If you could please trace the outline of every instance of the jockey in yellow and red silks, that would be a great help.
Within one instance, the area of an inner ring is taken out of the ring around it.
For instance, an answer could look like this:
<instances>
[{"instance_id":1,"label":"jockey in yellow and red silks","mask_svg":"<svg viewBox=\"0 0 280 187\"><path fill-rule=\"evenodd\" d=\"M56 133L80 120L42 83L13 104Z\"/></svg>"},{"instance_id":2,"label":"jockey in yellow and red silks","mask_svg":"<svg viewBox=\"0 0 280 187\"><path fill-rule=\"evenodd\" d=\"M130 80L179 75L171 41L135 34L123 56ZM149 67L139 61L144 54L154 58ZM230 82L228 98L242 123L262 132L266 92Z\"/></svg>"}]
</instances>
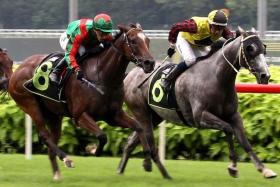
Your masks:
<instances>
[{"instance_id":1,"label":"jockey in yellow and red silks","mask_svg":"<svg viewBox=\"0 0 280 187\"><path fill-rule=\"evenodd\" d=\"M67 63L69 68L74 70L77 76L77 79L81 80L83 77L83 73L80 68L78 64L76 59L77 55L82 55L85 53L85 49L88 47L96 49L95 53L101 52L104 48L104 42L110 42L113 38L111 34L112 33L113 23L110 16L106 14L102 13L95 16L94 19L87 18L74 21L69 24L65 33L62 34L60 38L60 44L63 50L65 50L65 59L58 63L58 64L55 68L50 75L51 80L57 83L59 83L58 76Z\"/></svg>"},{"instance_id":2,"label":"jockey in yellow and red silks","mask_svg":"<svg viewBox=\"0 0 280 187\"><path fill-rule=\"evenodd\" d=\"M161 83L164 90L169 90L171 82L175 80L181 73L196 62L196 58L200 56L206 55L209 50L209 46L218 39L222 37L226 39L231 38L235 35L227 28L228 17L223 10L212 10L208 15L208 17L193 17L183 22L177 23L173 25L169 33L168 39L170 46L167 52L168 56L172 57L175 52L176 47L184 61L178 64L166 77Z\"/></svg>"}]
</instances>

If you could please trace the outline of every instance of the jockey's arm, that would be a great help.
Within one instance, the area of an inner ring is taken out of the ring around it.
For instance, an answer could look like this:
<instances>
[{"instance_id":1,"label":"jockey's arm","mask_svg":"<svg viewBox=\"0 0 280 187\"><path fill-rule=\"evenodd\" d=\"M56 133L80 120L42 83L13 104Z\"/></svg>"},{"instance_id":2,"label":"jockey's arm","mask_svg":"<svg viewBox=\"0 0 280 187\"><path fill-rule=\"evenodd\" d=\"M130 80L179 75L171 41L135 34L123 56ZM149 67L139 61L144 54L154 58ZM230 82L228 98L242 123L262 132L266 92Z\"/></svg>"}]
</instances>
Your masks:
<instances>
[{"instance_id":1,"label":"jockey's arm","mask_svg":"<svg viewBox=\"0 0 280 187\"><path fill-rule=\"evenodd\" d=\"M81 46L81 41L82 39L80 35L76 35L75 37L70 37L70 39L67 45L66 51L65 53L65 57L67 62L69 66L75 70L77 70L79 69L79 65L78 65L76 60L76 56L79 50L80 44Z\"/></svg>"},{"instance_id":2,"label":"jockey's arm","mask_svg":"<svg viewBox=\"0 0 280 187\"><path fill-rule=\"evenodd\" d=\"M182 32L196 33L197 31L197 25L193 19L188 19L190 20L185 20L184 22L180 22L172 25L171 30L169 32L168 40L170 44L171 47L175 47L175 45L179 32L184 31Z\"/></svg>"}]
</instances>

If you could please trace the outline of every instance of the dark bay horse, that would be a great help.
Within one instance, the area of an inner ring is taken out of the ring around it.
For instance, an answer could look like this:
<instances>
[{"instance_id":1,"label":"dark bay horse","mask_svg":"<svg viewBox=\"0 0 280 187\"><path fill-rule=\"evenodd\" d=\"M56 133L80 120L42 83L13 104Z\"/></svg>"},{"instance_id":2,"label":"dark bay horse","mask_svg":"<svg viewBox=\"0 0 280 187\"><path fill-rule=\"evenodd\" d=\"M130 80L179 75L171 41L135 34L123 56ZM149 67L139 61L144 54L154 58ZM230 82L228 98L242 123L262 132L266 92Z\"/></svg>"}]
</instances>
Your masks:
<instances>
[{"instance_id":1,"label":"dark bay horse","mask_svg":"<svg viewBox=\"0 0 280 187\"><path fill-rule=\"evenodd\" d=\"M84 73L87 80L97 84L103 91L103 95L96 90L80 81L72 74L65 85L65 91L66 105L43 98L41 98L29 92L23 87L23 83L32 78L34 71L45 56L46 55L35 55L25 59L18 69L13 73L9 83L8 92L23 111L30 115L36 126L40 137L47 146L49 150L48 154L50 159L55 180L60 178L60 173L56 159L56 155L63 161L67 167L73 167L73 163L65 153L61 150L57 146L61 133L61 121L67 110L67 115L72 118L75 124L95 134L99 141L99 144L95 151L95 155L100 155L107 140L105 133L97 126L96 121L103 120L112 125L118 125L125 128L130 128L138 132L143 146L145 158L150 161L150 150L149 145L141 127L136 121L131 118L122 110L123 98L124 94L123 89L123 81L126 69L130 61L134 62L137 66L141 67L143 72L147 73L153 70L155 62L149 50L149 40L145 35L139 24L128 26L119 26L120 31L110 47L99 55L85 59L80 65Z\"/></svg>"},{"instance_id":2,"label":"dark bay horse","mask_svg":"<svg viewBox=\"0 0 280 187\"><path fill-rule=\"evenodd\" d=\"M3 91L7 90L9 80L13 72L12 68L13 64L13 62L12 60L5 49L1 49L0 47L0 90L4 90Z\"/></svg>"},{"instance_id":3,"label":"dark bay horse","mask_svg":"<svg viewBox=\"0 0 280 187\"><path fill-rule=\"evenodd\" d=\"M210 57L202 60L178 77L175 83L175 92L178 108L181 113L183 118L179 118L176 111L172 112L169 110L164 112L148 104L148 95L149 83L147 82L139 89L135 88L145 79L146 75L138 68L133 69L127 76L124 81L125 89L125 101L135 117L146 131L152 152L152 158L156 163L164 178L170 178L160 161L157 152L152 131L154 126L160 123L163 119L187 125L193 127L214 129L223 131L226 135L229 148L229 156L231 163L228 167L229 174L233 177L238 177L237 162L237 156L234 150L234 145L233 138L236 138L241 147L246 151L258 170L264 177L269 178L275 177L278 175L264 166L252 149L250 144L245 135L242 119L238 110L238 100L235 88L235 83L238 70L242 67L247 69L256 77L258 84L267 84L270 76L264 55L265 48L259 37L253 32L245 32L243 29L239 28L241 35L225 45ZM124 150L123 156L118 169L118 173L123 173L130 154L139 142L138 134L135 131L129 138ZM163 92L161 87L157 87L158 95Z\"/></svg>"}]
</instances>

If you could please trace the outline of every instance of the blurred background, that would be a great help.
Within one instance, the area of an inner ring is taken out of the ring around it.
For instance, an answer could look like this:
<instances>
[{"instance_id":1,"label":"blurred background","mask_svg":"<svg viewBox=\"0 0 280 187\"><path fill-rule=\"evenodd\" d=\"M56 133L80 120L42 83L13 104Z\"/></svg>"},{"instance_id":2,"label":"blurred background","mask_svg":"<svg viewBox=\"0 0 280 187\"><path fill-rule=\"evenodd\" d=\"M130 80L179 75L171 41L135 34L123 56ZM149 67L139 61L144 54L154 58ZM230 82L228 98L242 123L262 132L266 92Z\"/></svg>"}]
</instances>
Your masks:
<instances>
[{"instance_id":1,"label":"blurred background","mask_svg":"<svg viewBox=\"0 0 280 187\"><path fill-rule=\"evenodd\" d=\"M268 53L266 57L269 63L277 65L280 63L280 25L279 21L280 13L280 5L279 0L171 0L12 0L0 0L0 47L5 48L17 64L25 58L31 55L40 53L44 54L60 50L58 38L71 20L87 17L93 18L96 14L103 12L110 14L115 24L115 30L117 24L126 24L139 22L151 40L151 50L156 59L161 60L165 57L168 46L167 38L168 32L172 24L189 18L193 16L207 16L211 10L224 8L229 11L229 27L234 31L239 25L248 30L253 27L257 29L263 40L268 45ZM263 161L274 162L280 161L280 145L279 141L280 137L279 96L264 94L239 94L240 105L239 109L244 119L247 135L254 146L258 155ZM183 127L167 122L167 133L166 137L167 147L167 158L187 158L205 160L211 159L222 160L228 159L227 145L223 133L217 131L196 129ZM0 110L0 153L24 153L25 143L25 115L10 98L1 101ZM96 137L84 131L73 126L71 119L65 118L63 125L63 134L59 146L68 153L79 155L88 155L85 148L96 142ZM105 155L119 156L130 131L109 126L103 122L99 122L100 127L108 134L108 141L105 148ZM46 153L46 147L42 145L33 126L32 138L33 144L33 153ZM280 83L279 66L274 66L272 70L272 82ZM247 82L255 82L253 75L243 74L238 81ZM241 160L248 160L247 154L238 148ZM141 154L140 147L132 153L136 155ZM155 133L158 140L158 128Z\"/></svg>"},{"instance_id":2,"label":"blurred background","mask_svg":"<svg viewBox=\"0 0 280 187\"><path fill-rule=\"evenodd\" d=\"M257 27L257 12L258 0L177 0L103 0L73 0L71 1L76 2L78 18L87 17L94 17L97 13L106 12L110 14L116 24L123 23L127 24L130 23L140 22L145 29L169 29L172 23L187 19L193 16L207 16L210 11L214 9L225 8L229 9L230 13L229 25L234 29L238 24L247 29L252 27ZM0 28L5 29L65 29L68 23L69 17L69 0L14 0L12 4L10 0L1 0L0 15ZM278 21L280 14L279 10L280 5L278 0L267 0L267 30L280 30L280 25Z\"/></svg>"},{"instance_id":3,"label":"blurred background","mask_svg":"<svg viewBox=\"0 0 280 187\"><path fill-rule=\"evenodd\" d=\"M16 62L36 53L48 53L61 50L57 40L59 36L67 26L69 21L81 18L88 17L92 18L97 14L103 12L110 14L115 24L115 30L118 24L126 24L139 22L142 26L144 30L155 30L152 34L147 33L152 40L151 50L157 59L164 59L167 46L167 34L172 24L196 16L207 16L210 11L214 9L227 9L229 13L229 28L235 31L238 25L242 26L245 30L253 27L260 31L261 36L270 43L269 48L272 49L278 48L280 25L277 18L280 17L280 4L278 0L248 0L246 1L240 0L145 0L81 0L14 0L12 4L10 0L0 0L1 4L0 11L0 47L8 49ZM279 53L269 49L269 57L277 57Z\"/></svg>"}]
</instances>

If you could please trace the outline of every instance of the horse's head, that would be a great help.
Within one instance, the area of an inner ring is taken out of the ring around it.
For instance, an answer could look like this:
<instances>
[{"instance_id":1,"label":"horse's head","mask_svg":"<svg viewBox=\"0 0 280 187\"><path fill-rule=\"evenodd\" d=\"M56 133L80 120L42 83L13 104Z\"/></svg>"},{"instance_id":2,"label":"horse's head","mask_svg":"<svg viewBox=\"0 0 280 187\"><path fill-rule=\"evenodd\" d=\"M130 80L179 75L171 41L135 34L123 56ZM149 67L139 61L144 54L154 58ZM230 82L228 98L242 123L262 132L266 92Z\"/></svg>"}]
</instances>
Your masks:
<instances>
[{"instance_id":1,"label":"horse's head","mask_svg":"<svg viewBox=\"0 0 280 187\"><path fill-rule=\"evenodd\" d=\"M1 49L0 47L0 74L1 78L7 78L9 79L12 73L12 71L13 61L12 61L7 53L7 50L5 49Z\"/></svg>"},{"instance_id":2,"label":"horse's head","mask_svg":"<svg viewBox=\"0 0 280 187\"><path fill-rule=\"evenodd\" d=\"M251 32L246 32L240 27L239 26L238 31L241 35L241 44L239 58L239 62L241 66L247 69L253 74L254 74L259 84L268 84L269 78L270 78L270 74L268 68L265 57L265 46L253 28Z\"/></svg>"},{"instance_id":3,"label":"horse's head","mask_svg":"<svg viewBox=\"0 0 280 187\"><path fill-rule=\"evenodd\" d=\"M142 67L145 73L148 73L154 70L155 61L151 54L149 50L149 43L150 41L148 37L144 34L140 24L135 24L137 25L132 25L129 27L124 26L120 25L118 27L120 30L119 37L117 37L117 40L123 40L123 45L121 46L123 55L125 56L127 60L131 61L137 65L137 66Z\"/></svg>"},{"instance_id":4,"label":"horse's head","mask_svg":"<svg viewBox=\"0 0 280 187\"><path fill-rule=\"evenodd\" d=\"M12 70L13 62L10 58L5 49L1 49L0 47L0 90L6 90L8 85L8 82L12 74Z\"/></svg>"}]
</instances>

